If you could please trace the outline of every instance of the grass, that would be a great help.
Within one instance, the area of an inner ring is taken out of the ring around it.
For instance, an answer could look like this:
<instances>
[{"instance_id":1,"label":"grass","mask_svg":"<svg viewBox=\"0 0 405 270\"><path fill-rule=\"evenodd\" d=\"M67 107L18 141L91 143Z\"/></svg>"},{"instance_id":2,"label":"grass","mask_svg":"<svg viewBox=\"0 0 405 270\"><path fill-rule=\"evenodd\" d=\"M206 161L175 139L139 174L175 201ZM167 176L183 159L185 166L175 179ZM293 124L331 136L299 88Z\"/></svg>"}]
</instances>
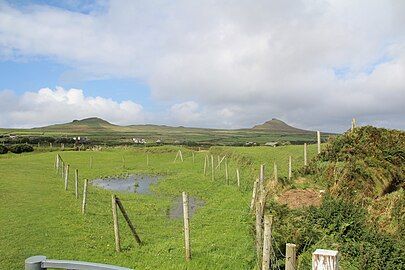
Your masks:
<instances>
[{"instance_id":1,"label":"grass","mask_svg":"<svg viewBox=\"0 0 405 270\"><path fill-rule=\"evenodd\" d=\"M228 161L230 180L228 185L224 178L224 167L215 172L216 179L212 181L210 176L203 177L203 162L206 151L195 152L195 163L192 163L191 152L183 148L184 162L173 163L177 148L171 147L148 148L149 166L146 165L146 154L144 149L115 149L96 152L91 151L79 152L68 151L60 152L43 152L18 155L10 154L0 155L0 194L3 204L0 214L0 228L2 233L0 237L0 265L5 269L22 269L25 257L42 254L50 258L80 260L113 264L138 269L251 269L255 267L255 258L254 240L252 232L252 218L249 213L249 206L251 194L251 185L258 170L258 164L267 163L269 167L276 159L279 163L281 177L286 175L287 158L291 154L297 164L302 162L302 146L288 146L277 148L212 148L212 154L227 153L231 157ZM92 179L109 176L134 173L153 175L161 175L161 179L157 185L153 186L154 195L118 193L145 245L138 248L125 224L122 216L119 217L123 252L115 253L111 208L111 192L91 186L89 188L87 214L81 215L81 194L79 200L75 199L73 187L73 170L79 168L80 182L79 189L82 193L83 178ZM192 260L185 263L183 244L183 226L182 219L168 219L167 214L168 210L182 191L205 201L205 205L190 219L191 233ZM65 192L62 178L57 176L53 167L56 153L60 154L64 160L70 164L70 177L69 190ZM236 185L235 167L240 168L242 184L240 190ZM314 154L315 147L311 145L309 157ZM89 167L90 156L93 158L93 168Z\"/></svg>"}]
</instances>

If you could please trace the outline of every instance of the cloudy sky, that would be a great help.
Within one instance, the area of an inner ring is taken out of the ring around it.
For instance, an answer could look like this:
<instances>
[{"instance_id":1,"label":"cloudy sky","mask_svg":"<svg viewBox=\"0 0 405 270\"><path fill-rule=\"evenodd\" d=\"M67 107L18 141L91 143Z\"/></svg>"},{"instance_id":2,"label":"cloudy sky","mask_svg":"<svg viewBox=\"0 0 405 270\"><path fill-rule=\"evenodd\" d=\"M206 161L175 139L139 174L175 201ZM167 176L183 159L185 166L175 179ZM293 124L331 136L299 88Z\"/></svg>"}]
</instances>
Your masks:
<instances>
[{"instance_id":1,"label":"cloudy sky","mask_svg":"<svg viewBox=\"0 0 405 270\"><path fill-rule=\"evenodd\" d=\"M353 116L361 123L405 130L405 1L401 0L207 0L144 0L112 0L90 1L68 0L8 1L0 0L0 127L29 127L64 122L87 117L97 116L118 124L137 124L148 123L225 128L248 127L272 118L278 118L298 127L331 131L345 131L348 127Z\"/></svg>"}]
</instances>

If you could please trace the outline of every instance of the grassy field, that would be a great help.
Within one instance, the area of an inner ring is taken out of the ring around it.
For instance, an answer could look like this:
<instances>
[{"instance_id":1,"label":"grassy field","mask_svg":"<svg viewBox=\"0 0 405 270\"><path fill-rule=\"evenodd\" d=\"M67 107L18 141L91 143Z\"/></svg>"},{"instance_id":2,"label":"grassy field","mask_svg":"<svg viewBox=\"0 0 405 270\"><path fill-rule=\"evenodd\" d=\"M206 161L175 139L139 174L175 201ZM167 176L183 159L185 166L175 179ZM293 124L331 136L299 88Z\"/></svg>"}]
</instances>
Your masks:
<instances>
[{"instance_id":1,"label":"grassy field","mask_svg":"<svg viewBox=\"0 0 405 270\"><path fill-rule=\"evenodd\" d=\"M5 269L22 269L24 259L30 256L42 254L50 258L80 260L113 264L138 269L253 269L256 263L253 232L253 219L249 212L252 183L257 176L260 164L266 164L266 176L270 177L274 160L278 163L280 177L285 177L287 172L288 156L293 155L293 167L303 163L302 146L288 146L276 148L259 147L251 148L216 147L210 150L213 155L227 154L229 169L230 181L226 183L223 168L215 172L215 180L203 175L203 162L206 151L195 152L195 163L192 162L191 151L182 148L185 161L172 163L178 148L170 147L139 149L114 149L97 152L90 151L38 152L20 155L10 154L0 155L0 194L2 201L2 208L0 214L0 265ZM88 210L85 215L81 215L81 194L79 199L75 199L73 187L73 170L79 168L81 193L84 178L92 179L131 173L161 176L158 184L152 187L154 195L116 193L121 199L145 244L139 248L135 243L121 216L120 223L123 252L115 253L111 208L111 192L89 185ZM188 262L184 261L183 234L183 219L169 219L167 213L174 201L180 196L183 190L205 202L205 206L197 210L190 223L191 231L192 261ZM63 181L55 172L54 163L56 152L71 166L69 191L64 190ZM236 186L235 171L238 166L241 172L241 189ZM309 158L315 154L315 145L310 145L309 150ZM93 168L89 166L90 157L93 157ZM149 167L146 163L147 154L149 158Z\"/></svg>"}]
</instances>

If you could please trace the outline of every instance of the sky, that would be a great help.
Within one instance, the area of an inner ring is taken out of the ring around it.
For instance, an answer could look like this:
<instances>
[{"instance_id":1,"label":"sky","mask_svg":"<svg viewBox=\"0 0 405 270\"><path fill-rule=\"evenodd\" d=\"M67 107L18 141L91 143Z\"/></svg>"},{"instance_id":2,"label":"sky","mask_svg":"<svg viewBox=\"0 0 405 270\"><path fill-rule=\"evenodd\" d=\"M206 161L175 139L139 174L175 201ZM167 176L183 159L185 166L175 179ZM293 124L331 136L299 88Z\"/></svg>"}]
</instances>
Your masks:
<instances>
[{"instance_id":1,"label":"sky","mask_svg":"<svg viewBox=\"0 0 405 270\"><path fill-rule=\"evenodd\" d=\"M250 127L275 117L300 128L338 132L347 131L354 116L360 125L372 125L405 130L405 8L405 1L399 0L223 0L144 0L65 0L11 1L0 0L0 127L30 127L67 122L88 117L99 117L116 124L126 125L146 123L220 128L235 128Z\"/></svg>"}]
</instances>

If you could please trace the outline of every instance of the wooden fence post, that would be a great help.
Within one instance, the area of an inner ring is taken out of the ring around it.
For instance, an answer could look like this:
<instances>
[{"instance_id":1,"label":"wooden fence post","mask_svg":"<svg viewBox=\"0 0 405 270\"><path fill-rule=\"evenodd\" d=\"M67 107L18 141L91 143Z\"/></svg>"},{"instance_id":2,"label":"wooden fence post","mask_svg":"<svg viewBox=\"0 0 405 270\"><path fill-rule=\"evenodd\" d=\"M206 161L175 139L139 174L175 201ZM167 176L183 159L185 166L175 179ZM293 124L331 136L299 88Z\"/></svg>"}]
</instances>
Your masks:
<instances>
[{"instance_id":1,"label":"wooden fence post","mask_svg":"<svg viewBox=\"0 0 405 270\"><path fill-rule=\"evenodd\" d=\"M179 154L181 162L183 162L183 156L181 150L179 150Z\"/></svg>"},{"instance_id":2,"label":"wooden fence post","mask_svg":"<svg viewBox=\"0 0 405 270\"><path fill-rule=\"evenodd\" d=\"M292 176L292 158L293 157L289 156L289 160L288 171L288 180L291 180Z\"/></svg>"},{"instance_id":3,"label":"wooden fence post","mask_svg":"<svg viewBox=\"0 0 405 270\"><path fill-rule=\"evenodd\" d=\"M119 252L121 251L120 241L119 226L117 213L117 209L116 196L114 195L112 195L112 213L113 217L114 231L115 243L116 251Z\"/></svg>"},{"instance_id":4,"label":"wooden fence post","mask_svg":"<svg viewBox=\"0 0 405 270\"><path fill-rule=\"evenodd\" d=\"M355 131L354 130L356 126L356 119L354 118L352 118L351 129L351 131Z\"/></svg>"},{"instance_id":5,"label":"wooden fence post","mask_svg":"<svg viewBox=\"0 0 405 270\"><path fill-rule=\"evenodd\" d=\"M256 246L257 260L257 264L261 266L261 257L263 246L263 220L261 208L261 204L259 200L258 199L255 203L255 220L256 240Z\"/></svg>"},{"instance_id":6,"label":"wooden fence post","mask_svg":"<svg viewBox=\"0 0 405 270\"><path fill-rule=\"evenodd\" d=\"M188 195L184 192L182 193L183 203L183 211L184 227L184 231L185 251L185 257L187 261L191 259L190 239L189 217L189 212Z\"/></svg>"},{"instance_id":7,"label":"wooden fence post","mask_svg":"<svg viewBox=\"0 0 405 270\"><path fill-rule=\"evenodd\" d=\"M149 166L149 156L147 153L146 160L146 165Z\"/></svg>"},{"instance_id":8,"label":"wooden fence post","mask_svg":"<svg viewBox=\"0 0 405 270\"><path fill-rule=\"evenodd\" d=\"M193 150L192 155L192 162L195 163L195 155Z\"/></svg>"},{"instance_id":9,"label":"wooden fence post","mask_svg":"<svg viewBox=\"0 0 405 270\"><path fill-rule=\"evenodd\" d=\"M177 151L175 158L173 162L174 163L175 163L179 155L179 151Z\"/></svg>"},{"instance_id":10,"label":"wooden fence post","mask_svg":"<svg viewBox=\"0 0 405 270\"><path fill-rule=\"evenodd\" d=\"M238 188L240 188L240 173L238 167L236 170L237 184Z\"/></svg>"},{"instance_id":11,"label":"wooden fence post","mask_svg":"<svg viewBox=\"0 0 405 270\"><path fill-rule=\"evenodd\" d=\"M339 254L338 251L331 250L317 249L312 255L312 270L337 270L339 269L338 258Z\"/></svg>"},{"instance_id":12,"label":"wooden fence post","mask_svg":"<svg viewBox=\"0 0 405 270\"><path fill-rule=\"evenodd\" d=\"M226 182L229 186L229 182L228 169L227 159L225 159L225 174Z\"/></svg>"},{"instance_id":13,"label":"wooden fence post","mask_svg":"<svg viewBox=\"0 0 405 270\"><path fill-rule=\"evenodd\" d=\"M121 201L117 196L116 198L116 202L127 223L130 229L132 234L134 237L136 241L139 245L142 245L142 242L135 229L135 228L132 223Z\"/></svg>"},{"instance_id":14,"label":"wooden fence post","mask_svg":"<svg viewBox=\"0 0 405 270\"><path fill-rule=\"evenodd\" d=\"M278 174L277 165L274 161L274 181L277 182L278 180Z\"/></svg>"},{"instance_id":15,"label":"wooden fence post","mask_svg":"<svg viewBox=\"0 0 405 270\"><path fill-rule=\"evenodd\" d=\"M85 179L84 182L83 194L82 209L82 213L84 214L86 210L86 205L87 201L86 203L87 197L87 193L88 179Z\"/></svg>"},{"instance_id":16,"label":"wooden fence post","mask_svg":"<svg viewBox=\"0 0 405 270\"><path fill-rule=\"evenodd\" d=\"M89 166L91 170L93 166L93 158L94 157L90 156Z\"/></svg>"},{"instance_id":17,"label":"wooden fence post","mask_svg":"<svg viewBox=\"0 0 405 270\"><path fill-rule=\"evenodd\" d=\"M64 179L65 164L64 163L62 159L61 161L61 178Z\"/></svg>"},{"instance_id":18,"label":"wooden fence post","mask_svg":"<svg viewBox=\"0 0 405 270\"><path fill-rule=\"evenodd\" d=\"M78 196L78 177L79 177L78 173L78 169L75 169L75 195L77 200Z\"/></svg>"},{"instance_id":19,"label":"wooden fence post","mask_svg":"<svg viewBox=\"0 0 405 270\"><path fill-rule=\"evenodd\" d=\"M265 165L263 164L262 163L260 167L259 182L259 187L260 193L264 192L264 179L265 175L264 177Z\"/></svg>"},{"instance_id":20,"label":"wooden fence post","mask_svg":"<svg viewBox=\"0 0 405 270\"><path fill-rule=\"evenodd\" d=\"M254 208L257 197L258 181L259 181L257 178L253 185L252 200L251 198L250 210L254 210L252 209Z\"/></svg>"},{"instance_id":21,"label":"wooden fence post","mask_svg":"<svg viewBox=\"0 0 405 270\"><path fill-rule=\"evenodd\" d=\"M122 156L122 168L125 169L125 159L123 155Z\"/></svg>"},{"instance_id":22,"label":"wooden fence post","mask_svg":"<svg viewBox=\"0 0 405 270\"><path fill-rule=\"evenodd\" d=\"M320 131L317 131L317 151L319 155L321 151L321 138Z\"/></svg>"},{"instance_id":23,"label":"wooden fence post","mask_svg":"<svg viewBox=\"0 0 405 270\"><path fill-rule=\"evenodd\" d=\"M265 215L264 218L264 226L263 245L262 266L262 270L269 270L270 268L270 259L272 247L272 216L270 215Z\"/></svg>"},{"instance_id":24,"label":"wooden fence post","mask_svg":"<svg viewBox=\"0 0 405 270\"><path fill-rule=\"evenodd\" d=\"M307 166L307 143L304 143L304 166Z\"/></svg>"},{"instance_id":25,"label":"wooden fence post","mask_svg":"<svg viewBox=\"0 0 405 270\"><path fill-rule=\"evenodd\" d=\"M204 176L206 176L207 166L208 160L207 162L208 157L209 156L205 155L204 162Z\"/></svg>"},{"instance_id":26,"label":"wooden fence post","mask_svg":"<svg viewBox=\"0 0 405 270\"><path fill-rule=\"evenodd\" d=\"M212 154L211 156L211 170L212 180L214 180L214 158Z\"/></svg>"},{"instance_id":27,"label":"wooden fence post","mask_svg":"<svg viewBox=\"0 0 405 270\"><path fill-rule=\"evenodd\" d=\"M294 244L287 243L286 246L286 251L285 266L285 270L296 270L297 268L296 245Z\"/></svg>"},{"instance_id":28,"label":"wooden fence post","mask_svg":"<svg viewBox=\"0 0 405 270\"><path fill-rule=\"evenodd\" d=\"M68 183L69 173L69 169L70 165L68 164L66 165L65 180L65 190L68 190Z\"/></svg>"}]
</instances>

